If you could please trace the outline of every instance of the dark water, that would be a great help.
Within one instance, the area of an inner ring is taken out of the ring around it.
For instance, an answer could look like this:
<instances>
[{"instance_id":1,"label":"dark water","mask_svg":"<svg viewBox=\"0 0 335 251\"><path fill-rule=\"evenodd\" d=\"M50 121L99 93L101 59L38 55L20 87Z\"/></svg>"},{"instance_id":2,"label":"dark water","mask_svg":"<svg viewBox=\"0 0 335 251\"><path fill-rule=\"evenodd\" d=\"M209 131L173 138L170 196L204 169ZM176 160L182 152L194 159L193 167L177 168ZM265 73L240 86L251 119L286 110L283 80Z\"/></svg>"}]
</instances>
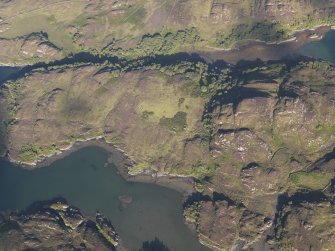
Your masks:
<instances>
[{"instance_id":1,"label":"dark water","mask_svg":"<svg viewBox=\"0 0 335 251\"><path fill-rule=\"evenodd\" d=\"M172 250L189 251L209 251L197 241L196 236L184 223L182 213L182 207L183 199L180 193L170 189L152 184L126 182L117 172L113 166L104 166L109 154L103 149L96 147L87 147L71 154L55 162L51 166L32 171L24 170L4 161L0 162L0 210L13 209L23 209L34 201L50 199L57 196L61 196L67 199L69 203L79 207L85 214L92 215L99 209L110 218L117 231L129 250L138 250L144 241L153 240L157 237ZM133 197L133 201L126 209L121 206L118 198L121 194Z\"/></svg>"},{"instance_id":2,"label":"dark water","mask_svg":"<svg viewBox=\"0 0 335 251\"><path fill-rule=\"evenodd\" d=\"M335 63L335 30L330 30L324 37L324 38L319 41L317 41L309 42L305 44L299 49L299 53L303 55L320 59L328 61Z\"/></svg>"},{"instance_id":3,"label":"dark water","mask_svg":"<svg viewBox=\"0 0 335 251\"><path fill-rule=\"evenodd\" d=\"M0 66L0 85L2 84L9 78L13 75L17 73L20 69L21 68L14 67Z\"/></svg>"}]
</instances>

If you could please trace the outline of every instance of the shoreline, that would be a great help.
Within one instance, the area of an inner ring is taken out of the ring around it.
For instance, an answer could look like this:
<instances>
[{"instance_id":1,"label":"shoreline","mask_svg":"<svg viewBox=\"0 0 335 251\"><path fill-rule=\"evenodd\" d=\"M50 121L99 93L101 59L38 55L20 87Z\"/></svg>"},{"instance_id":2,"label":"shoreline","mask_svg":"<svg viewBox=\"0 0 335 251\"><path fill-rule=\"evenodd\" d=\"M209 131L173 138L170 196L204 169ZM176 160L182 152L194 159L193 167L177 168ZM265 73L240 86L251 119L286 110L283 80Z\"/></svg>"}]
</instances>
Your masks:
<instances>
[{"instance_id":1,"label":"shoreline","mask_svg":"<svg viewBox=\"0 0 335 251\"><path fill-rule=\"evenodd\" d=\"M282 41L268 42L260 40L249 40L243 45L227 49L212 47L204 47L202 50L198 49L187 51L190 53L196 53L208 63L213 63L217 61L222 60L230 64L235 64L242 60L253 61L259 59L263 61L275 60L279 60L286 57L299 56L299 48L306 43L316 41L320 41L329 32L335 30L335 28L330 25L321 25L314 28L297 31L293 34L291 38Z\"/></svg>"},{"instance_id":2,"label":"shoreline","mask_svg":"<svg viewBox=\"0 0 335 251\"><path fill-rule=\"evenodd\" d=\"M34 163L24 163L11 158L10 154L8 154L2 158L9 160L8 161L25 169L30 170L43 167L51 164L59 159L63 158L76 151L82 148L90 146L96 146L104 149L117 160L113 160L121 176L128 181L152 183L169 187L183 193L190 194L195 191L192 177L186 177L172 176L168 174L159 174L152 171L144 172L137 174L129 174L129 171L134 164L130 157L122 150L111 144L106 142L104 138L101 135L100 137L85 139L87 140L77 141L65 148L64 148L50 156L41 157ZM257 46L284 46L302 44L308 41L313 41L322 39L328 32L335 29L335 26L325 25L319 25L319 26L294 32L293 37L285 41L271 42L252 40L245 45L235 48L210 51L201 51L193 50L206 60L215 61L223 59L229 63L229 56L233 60L248 60L248 58L243 57L243 50L253 50L255 46L259 49ZM266 53L254 50L259 58L266 61ZM186 187L183 183L189 184ZM178 183L177 188L174 183ZM281 52L284 56L286 53Z\"/></svg>"},{"instance_id":3,"label":"shoreline","mask_svg":"<svg viewBox=\"0 0 335 251\"><path fill-rule=\"evenodd\" d=\"M51 156L42 158L37 161L37 163L28 165L26 164L22 164L7 157L0 157L0 160L3 159L10 162L18 167L29 171L33 171L40 168L46 168L55 162L75 152L87 147L97 147L104 150L108 155L104 166L110 168L116 168L118 176L119 175L128 182L135 182L152 184L164 187L179 192L182 199L180 207L192 193L196 192L194 185L193 178L189 177L181 177L166 175L159 176L154 173L141 173L132 175L128 173L129 169L133 166L134 162L122 150L109 143L108 144L102 136L97 138L91 139L84 141L77 141L70 146ZM120 237L119 242L116 248L116 251L127 251L128 249L124 246L122 237ZM194 227L184 220L182 221L190 231L196 236L198 235ZM201 245L208 246L201 243L197 237L198 241ZM113 222L113 217L109 219ZM88 217L91 217L87 214Z\"/></svg>"},{"instance_id":4,"label":"shoreline","mask_svg":"<svg viewBox=\"0 0 335 251\"><path fill-rule=\"evenodd\" d=\"M332 30L335 30L335 26L328 24L322 24L311 28L307 28L299 30L293 31L287 39L280 39L276 41L268 42L263 40L255 39L246 39L241 41L245 42L241 45L237 45L232 47L227 48L216 46L205 45L198 48L188 49L182 51L176 52L179 53L185 52L190 54L197 53L207 61L206 57L210 59L209 61L215 61L224 59L220 57L209 58L216 53L220 55L238 53L239 51L254 47L255 45L264 46L262 47L271 46L286 46L290 44L300 43L301 44L305 43L309 41L314 41L321 40L325 35L327 33ZM22 67L33 66L36 64L43 63L47 64L54 61L50 61L44 62L42 61L34 63L6 63L0 62L0 67ZM109 57L114 57L111 55L105 55L103 53L99 54ZM85 51L77 52L79 53L86 52ZM239 57L241 61L244 58ZM121 61L123 58L120 58Z\"/></svg>"},{"instance_id":5,"label":"shoreline","mask_svg":"<svg viewBox=\"0 0 335 251\"><path fill-rule=\"evenodd\" d=\"M113 165L117 169L117 173L124 179L129 182L136 182L154 184L172 189L181 193L184 199L196 191L194 187L194 182L192 177L182 177L167 175L159 175L153 172L144 172L132 175L129 171L135 163L124 151L109 143L102 137L97 138L93 138L81 141L77 141L68 147L60 150L61 151L50 156L49 156L38 159L38 161L34 163L22 163L11 158L10 155L2 158L17 166L26 170L32 171L36 169L43 168L49 166L58 160L70 155L75 152L87 147L98 147L104 150L108 153L108 158L106 164Z\"/></svg>"},{"instance_id":6,"label":"shoreline","mask_svg":"<svg viewBox=\"0 0 335 251\"><path fill-rule=\"evenodd\" d=\"M245 42L246 43L239 46L227 48L210 46L206 47L215 51L220 52L225 51L223 52L228 52L240 50L240 48L247 47L254 43L261 43L265 45L279 45L287 43L296 42L299 37L306 35L310 38L311 41L318 40L322 39L326 33L332 30L335 30L335 26L324 24L326 25L319 25L312 28L308 28L294 31L287 39L268 42L264 40L256 39L248 39L244 40ZM312 37L310 33L321 33L320 36L316 37ZM210 50L207 52L211 52ZM206 52L208 51L203 51Z\"/></svg>"}]
</instances>

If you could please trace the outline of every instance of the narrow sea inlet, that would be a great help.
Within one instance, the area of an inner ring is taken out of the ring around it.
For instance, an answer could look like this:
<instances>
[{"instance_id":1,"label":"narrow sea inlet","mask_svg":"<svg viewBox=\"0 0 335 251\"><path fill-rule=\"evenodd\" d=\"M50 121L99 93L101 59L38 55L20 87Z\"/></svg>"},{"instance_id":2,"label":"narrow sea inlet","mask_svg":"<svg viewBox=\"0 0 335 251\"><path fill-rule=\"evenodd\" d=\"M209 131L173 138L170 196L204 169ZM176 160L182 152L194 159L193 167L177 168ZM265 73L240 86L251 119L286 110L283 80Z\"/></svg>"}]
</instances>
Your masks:
<instances>
[{"instance_id":1,"label":"narrow sea inlet","mask_svg":"<svg viewBox=\"0 0 335 251\"><path fill-rule=\"evenodd\" d=\"M106 165L109 155L104 149L92 146L81 149L55 162L49 166L32 171L28 171L4 161L0 161L0 210L23 209L35 201L46 200L59 196L64 197L71 204L80 208L84 214L93 215L98 209L111 219L112 223L121 237L123 246L130 250L139 250L143 241L159 239L172 250L185 251L202 251L209 250L198 242L195 234L184 223L182 212L183 197L179 192L153 184L129 182L125 180L117 173L117 169L110 164Z\"/></svg>"}]
</instances>

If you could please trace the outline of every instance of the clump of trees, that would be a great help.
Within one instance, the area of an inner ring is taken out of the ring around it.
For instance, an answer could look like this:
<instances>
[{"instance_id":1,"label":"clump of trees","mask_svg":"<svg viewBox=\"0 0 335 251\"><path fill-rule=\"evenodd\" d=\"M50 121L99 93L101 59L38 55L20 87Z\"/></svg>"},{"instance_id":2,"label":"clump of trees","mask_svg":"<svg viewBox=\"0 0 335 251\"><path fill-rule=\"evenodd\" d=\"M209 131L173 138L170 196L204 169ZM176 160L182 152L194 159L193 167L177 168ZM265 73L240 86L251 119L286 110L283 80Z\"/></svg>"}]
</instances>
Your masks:
<instances>
[{"instance_id":1,"label":"clump of trees","mask_svg":"<svg viewBox=\"0 0 335 251\"><path fill-rule=\"evenodd\" d=\"M201 39L198 30L195 28L188 28L190 29L179 30L174 32L172 31L149 34L143 35L135 47L127 49L117 48L111 47L104 49L109 53L111 53L118 56L130 58L136 58L146 56L151 56L176 53L181 47L190 46L196 43L201 41Z\"/></svg>"},{"instance_id":2,"label":"clump of trees","mask_svg":"<svg viewBox=\"0 0 335 251\"><path fill-rule=\"evenodd\" d=\"M229 34L221 34L223 33L217 35L217 39L216 41L217 45L224 47L233 47L238 46L241 41L250 40L260 40L269 42L274 41L278 41L284 39L288 37L286 30L282 27L281 23L277 22L261 21L263 22L259 22L247 24L241 24L232 29Z\"/></svg>"}]
</instances>

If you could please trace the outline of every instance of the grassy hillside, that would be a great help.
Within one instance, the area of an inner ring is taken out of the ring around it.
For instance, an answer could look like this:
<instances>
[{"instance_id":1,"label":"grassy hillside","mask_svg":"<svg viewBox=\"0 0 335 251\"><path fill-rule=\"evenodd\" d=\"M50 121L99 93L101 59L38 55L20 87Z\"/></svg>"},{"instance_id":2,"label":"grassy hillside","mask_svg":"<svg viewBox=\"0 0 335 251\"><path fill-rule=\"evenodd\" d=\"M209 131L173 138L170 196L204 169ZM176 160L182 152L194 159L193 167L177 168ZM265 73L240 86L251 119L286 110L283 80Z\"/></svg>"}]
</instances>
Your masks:
<instances>
[{"instance_id":1,"label":"grassy hillside","mask_svg":"<svg viewBox=\"0 0 335 251\"><path fill-rule=\"evenodd\" d=\"M213 0L190 0L178 1L152 0L146 1L142 0L92 1L79 0L73 1L45 1L39 0L27 5L25 0L14 0L0 2L0 38L7 39L14 39L13 43L19 39L24 43L25 37L32 33L41 32L46 34L50 43L61 49L64 54L75 53L83 50L111 54L117 54L132 57L150 55L154 49L156 54L169 54L191 48L206 49L234 47L245 43L250 40L278 41L289 38L294 31L313 27L324 24L334 25L335 2L331 1L323 1L321 5L319 1L281 1L280 3L263 1L241 0L237 1ZM7 52L11 61L0 55L0 60L6 63L18 63L15 57L17 51ZM31 63L36 53L31 53L31 59L26 58L24 62ZM0 40L0 44L7 40ZM1 46L10 46L5 44Z\"/></svg>"},{"instance_id":2,"label":"grassy hillside","mask_svg":"<svg viewBox=\"0 0 335 251\"><path fill-rule=\"evenodd\" d=\"M227 249L237 245L246 248L261 240L275 250L317 250L334 247L334 236L326 232L331 229L334 194L334 164L335 124L334 97L335 65L320 61L303 59L271 62L254 61L230 65L220 61L209 63L198 56L180 52L203 50L212 52L245 44L251 40L277 41L289 38L295 30L310 28L323 24L334 25L335 1L297 0L272 1L244 0L235 1L215 0L198 0L168 1L164 0L66 1L37 0L28 5L24 0L0 1L0 64L36 64L0 87L0 154L8 153L12 161L31 164L70 147L76 142L96 138L103 138L124 152L135 164L127 170L132 174L168 175L192 177L197 193L189 197L184 206L185 219L194 224L201 242L217 249ZM79 52L91 52L78 54L74 57L66 58ZM306 242L302 243L299 236L304 236ZM317 229L312 235L310 229Z\"/></svg>"}]
</instances>

